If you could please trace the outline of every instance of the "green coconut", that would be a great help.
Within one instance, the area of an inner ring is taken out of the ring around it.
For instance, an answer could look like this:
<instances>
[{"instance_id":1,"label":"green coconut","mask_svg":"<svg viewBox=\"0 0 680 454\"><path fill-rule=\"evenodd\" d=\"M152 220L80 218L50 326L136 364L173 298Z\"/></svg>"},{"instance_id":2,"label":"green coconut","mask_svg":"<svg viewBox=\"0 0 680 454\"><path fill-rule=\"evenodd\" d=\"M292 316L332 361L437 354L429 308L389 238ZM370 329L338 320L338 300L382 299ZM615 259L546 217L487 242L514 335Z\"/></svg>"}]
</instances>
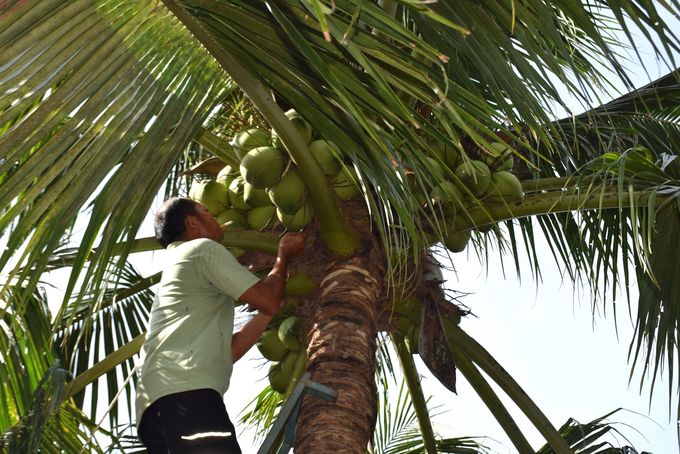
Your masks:
<instances>
[{"instance_id":1,"label":"green coconut","mask_svg":"<svg viewBox=\"0 0 680 454\"><path fill-rule=\"evenodd\" d=\"M278 330L267 330L262 333L259 340L256 345L263 357L271 361L279 361L283 359L286 354L287 350L278 337Z\"/></svg>"},{"instance_id":2,"label":"green coconut","mask_svg":"<svg viewBox=\"0 0 680 454\"><path fill-rule=\"evenodd\" d=\"M520 180L515 175L508 171L497 171L492 176L492 183L489 192L489 201L496 202L504 202L508 204L515 204L520 202L524 199L524 194Z\"/></svg>"},{"instance_id":3,"label":"green coconut","mask_svg":"<svg viewBox=\"0 0 680 454\"><path fill-rule=\"evenodd\" d=\"M316 284L309 276L309 275L303 272L294 272L289 275L286 282L285 293L288 296L298 296L309 295L316 290Z\"/></svg>"},{"instance_id":4,"label":"green coconut","mask_svg":"<svg viewBox=\"0 0 680 454\"><path fill-rule=\"evenodd\" d=\"M284 373L292 377L295 369L295 365L299 356L304 353L301 351L289 351L281 362L281 366Z\"/></svg>"},{"instance_id":5,"label":"green coconut","mask_svg":"<svg viewBox=\"0 0 680 454\"><path fill-rule=\"evenodd\" d=\"M192 198L207 207L211 214L216 215L224 210L228 206L229 202L228 189L223 185L214 180L203 180L201 181L194 181L189 192L193 197Z\"/></svg>"},{"instance_id":6,"label":"green coconut","mask_svg":"<svg viewBox=\"0 0 680 454\"><path fill-rule=\"evenodd\" d=\"M236 177L238 173L236 169L229 165L223 167L217 175L215 181L222 184L228 188L231 183Z\"/></svg>"},{"instance_id":7,"label":"green coconut","mask_svg":"<svg viewBox=\"0 0 680 454\"><path fill-rule=\"evenodd\" d=\"M393 323L395 327L395 331L404 336L408 335L412 328L420 324L421 312L421 303L414 295L405 299L396 301L393 308Z\"/></svg>"},{"instance_id":8,"label":"green coconut","mask_svg":"<svg viewBox=\"0 0 680 454\"><path fill-rule=\"evenodd\" d=\"M299 361L298 360L303 353L298 351L288 351L284 358L279 362L274 362L270 368L268 376L272 389L282 394L286 392L288 387L296 372L296 365Z\"/></svg>"},{"instance_id":9,"label":"green coconut","mask_svg":"<svg viewBox=\"0 0 680 454\"><path fill-rule=\"evenodd\" d=\"M268 374L268 378L271 388L275 391L279 393L284 394L286 391L289 381L290 383L291 376L285 372L280 362L274 362L270 367Z\"/></svg>"},{"instance_id":10,"label":"green coconut","mask_svg":"<svg viewBox=\"0 0 680 454\"><path fill-rule=\"evenodd\" d=\"M274 187L279 181L285 164L285 156L278 148L267 146L252 149L242 159L240 165L240 171L244 179L255 187L262 189Z\"/></svg>"},{"instance_id":11,"label":"green coconut","mask_svg":"<svg viewBox=\"0 0 680 454\"><path fill-rule=\"evenodd\" d=\"M428 162L427 163L426 171L429 173L438 173L442 175L447 175L441 162L436 158L428 156L424 159Z\"/></svg>"},{"instance_id":12,"label":"green coconut","mask_svg":"<svg viewBox=\"0 0 680 454\"><path fill-rule=\"evenodd\" d=\"M484 162L475 160L464 162L456 168L455 174L464 186L477 197L481 196L487 191L491 184L491 173L488 166Z\"/></svg>"},{"instance_id":13,"label":"green coconut","mask_svg":"<svg viewBox=\"0 0 680 454\"><path fill-rule=\"evenodd\" d=\"M236 151L239 159L242 159L246 153L255 148L261 147L270 146L271 142L270 134L267 131L256 128L246 130L236 133L233 139L233 144L237 149Z\"/></svg>"},{"instance_id":14,"label":"green coconut","mask_svg":"<svg viewBox=\"0 0 680 454\"><path fill-rule=\"evenodd\" d=\"M288 350L299 351L302 345L299 339L302 321L299 317L291 316L282 321L279 327L278 334L279 339Z\"/></svg>"},{"instance_id":15,"label":"green coconut","mask_svg":"<svg viewBox=\"0 0 680 454\"><path fill-rule=\"evenodd\" d=\"M243 189L243 199L249 206L254 207L271 206L272 203L265 189L260 189L255 187L248 182L244 182Z\"/></svg>"},{"instance_id":16,"label":"green coconut","mask_svg":"<svg viewBox=\"0 0 680 454\"><path fill-rule=\"evenodd\" d=\"M415 174L410 172L405 175L405 182L409 189L409 190L416 200L419 206L424 206L428 201L428 196L423 192L424 187L419 183ZM427 185L427 181L423 183Z\"/></svg>"},{"instance_id":17,"label":"green coconut","mask_svg":"<svg viewBox=\"0 0 680 454\"><path fill-rule=\"evenodd\" d=\"M439 185L435 186L430 193L431 201L434 203L450 203L458 206L464 199L464 195L454 183L450 181L442 181Z\"/></svg>"},{"instance_id":18,"label":"green coconut","mask_svg":"<svg viewBox=\"0 0 680 454\"><path fill-rule=\"evenodd\" d=\"M312 128L295 110L291 109L285 113L285 114L295 127L305 143L309 144L312 138L313 133ZM271 134L271 143L277 148L284 151L286 150L281 140L275 130L272 129Z\"/></svg>"},{"instance_id":19,"label":"green coconut","mask_svg":"<svg viewBox=\"0 0 680 454\"><path fill-rule=\"evenodd\" d=\"M223 211L216 216L217 222L221 225L228 228L246 228L248 224L245 216L239 212L234 209L229 208Z\"/></svg>"},{"instance_id":20,"label":"green coconut","mask_svg":"<svg viewBox=\"0 0 680 454\"><path fill-rule=\"evenodd\" d=\"M237 259L241 256L246 252L244 249L234 247L230 247L226 249ZM236 305L240 305L245 304L239 300L237 300Z\"/></svg>"},{"instance_id":21,"label":"green coconut","mask_svg":"<svg viewBox=\"0 0 680 454\"><path fill-rule=\"evenodd\" d=\"M437 140L430 145L430 150L433 155L438 157L450 170L455 170L460 160L460 151L448 143L443 142Z\"/></svg>"},{"instance_id":22,"label":"green coconut","mask_svg":"<svg viewBox=\"0 0 680 454\"><path fill-rule=\"evenodd\" d=\"M276 209L273 205L254 207L247 212L247 224L249 228L256 230L262 230L272 225L275 219Z\"/></svg>"},{"instance_id":23,"label":"green coconut","mask_svg":"<svg viewBox=\"0 0 680 454\"><path fill-rule=\"evenodd\" d=\"M308 145L311 153L315 158L324 174L330 177L336 177L341 170L342 166L338 158L340 155L340 150L336 144L330 141L324 140L315 140Z\"/></svg>"},{"instance_id":24,"label":"green coconut","mask_svg":"<svg viewBox=\"0 0 680 454\"><path fill-rule=\"evenodd\" d=\"M470 234L467 230L463 232L457 232L450 234L443 239L443 243L446 248L450 251L455 253L462 252L466 247L470 239Z\"/></svg>"},{"instance_id":25,"label":"green coconut","mask_svg":"<svg viewBox=\"0 0 680 454\"><path fill-rule=\"evenodd\" d=\"M278 219L288 231L299 231L308 226L311 221L312 215L312 210L310 205L306 203L293 215L284 214L278 207L276 210L276 214Z\"/></svg>"},{"instance_id":26,"label":"green coconut","mask_svg":"<svg viewBox=\"0 0 680 454\"><path fill-rule=\"evenodd\" d=\"M514 164L514 154L513 149L503 142L491 142L489 145L489 154L485 154L483 158L490 168L501 170L511 170Z\"/></svg>"},{"instance_id":27,"label":"green coconut","mask_svg":"<svg viewBox=\"0 0 680 454\"><path fill-rule=\"evenodd\" d=\"M414 326L404 338L405 345L408 352L412 355L419 354L419 347L420 333L421 331L419 326Z\"/></svg>"},{"instance_id":28,"label":"green coconut","mask_svg":"<svg viewBox=\"0 0 680 454\"><path fill-rule=\"evenodd\" d=\"M228 189L229 195L229 200L231 204L235 209L242 210L246 210L250 207L247 204L244 199L244 180L242 176L237 176L231 183Z\"/></svg>"},{"instance_id":29,"label":"green coconut","mask_svg":"<svg viewBox=\"0 0 680 454\"><path fill-rule=\"evenodd\" d=\"M269 191L269 199L284 213L290 215L294 215L303 205L306 199L306 195L304 182L296 167L291 167L281 179L277 185Z\"/></svg>"},{"instance_id":30,"label":"green coconut","mask_svg":"<svg viewBox=\"0 0 680 454\"><path fill-rule=\"evenodd\" d=\"M331 181L331 185L340 199L343 200L349 200L358 197L361 193L360 189L358 185L359 180L356 172L353 167L343 167L342 171Z\"/></svg>"}]
</instances>

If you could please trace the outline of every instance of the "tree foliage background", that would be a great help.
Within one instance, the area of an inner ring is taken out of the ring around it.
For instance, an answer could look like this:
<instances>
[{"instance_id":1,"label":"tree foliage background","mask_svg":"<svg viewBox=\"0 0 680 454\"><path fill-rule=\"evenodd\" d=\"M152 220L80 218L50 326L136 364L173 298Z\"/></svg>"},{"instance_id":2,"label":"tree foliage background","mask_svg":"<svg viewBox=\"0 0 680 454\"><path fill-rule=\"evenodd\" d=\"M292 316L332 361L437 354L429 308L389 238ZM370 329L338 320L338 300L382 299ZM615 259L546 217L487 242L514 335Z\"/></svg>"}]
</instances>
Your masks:
<instances>
[{"instance_id":1,"label":"tree foliage background","mask_svg":"<svg viewBox=\"0 0 680 454\"><path fill-rule=\"evenodd\" d=\"M399 250L423 251L452 232L473 230L473 249L482 257L496 245L515 258L523 248L531 258L530 272L539 273L534 237L541 231L548 238L552 254L572 282L586 281L602 304L618 300L617 287L636 275L641 297L630 305L636 329L630 352L633 365L656 376L664 368L669 375L670 393L677 392L677 307L680 264L672 244L678 244L679 114L676 28L671 26L680 11L678 2L511 2L335 1L103 1L16 0L0 4L0 228L4 242L0 263L5 275L0 400L4 447L31 451L36 445L49 452L66 446L100 450L88 435L102 430L91 414L98 400L132 395L132 359L144 331L154 276L141 276L126 263L127 254L157 247L135 237L157 194L185 194L192 177L185 172L210 155L233 161L228 140L245 125L270 125L304 162L304 145L282 112L292 106L324 137L331 137L341 147L343 160L357 171L365 201L387 257L399 257ZM453 219L422 199L449 177L429 162L433 141L443 141L462 152L483 157L494 140L510 143L526 197L519 207L474 205ZM324 184L311 198L325 246L341 256L353 240ZM621 40L635 49L641 32L670 73L636 90L626 69ZM44 272L65 266L71 269L60 310L49 315L39 288ZM459 367L495 367L471 339L447 337ZM391 287L408 286L408 266L397 258L386 263ZM418 419L425 450L451 441L432 439L422 411ZM117 431L119 409L114 405L108 415L113 441L135 443ZM506 420L501 424L521 442L521 434ZM584 113L574 112L566 97L575 97ZM105 373L107 390L100 393L96 377ZM502 226L485 235L479 227L500 222ZM312 164L302 176L317 182ZM80 391L92 381L89 403ZM620 84L629 92L611 97ZM408 174L417 184L404 185Z\"/></svg>"}]
</instances>

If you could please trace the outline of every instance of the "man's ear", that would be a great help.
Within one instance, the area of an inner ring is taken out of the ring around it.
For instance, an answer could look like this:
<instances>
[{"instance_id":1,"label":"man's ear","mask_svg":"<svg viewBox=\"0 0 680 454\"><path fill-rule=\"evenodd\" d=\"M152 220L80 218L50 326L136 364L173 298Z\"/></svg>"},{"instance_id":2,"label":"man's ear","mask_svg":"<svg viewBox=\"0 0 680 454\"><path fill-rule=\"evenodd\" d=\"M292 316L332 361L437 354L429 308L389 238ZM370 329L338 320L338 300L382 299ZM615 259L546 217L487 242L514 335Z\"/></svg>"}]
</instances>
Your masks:
<instances>
[{"instance_id":1,"label":"man's ear","mask_svg":"<svg viewBox=\"0 0 680 454\"><path fill-rule=\"evenodd\" d=\"M193 232L199 227L198 222L199 222L197 217L193 215L187 215L184 222L185 228L187 233L192 232Z\"/></svg>"}]
</instances>

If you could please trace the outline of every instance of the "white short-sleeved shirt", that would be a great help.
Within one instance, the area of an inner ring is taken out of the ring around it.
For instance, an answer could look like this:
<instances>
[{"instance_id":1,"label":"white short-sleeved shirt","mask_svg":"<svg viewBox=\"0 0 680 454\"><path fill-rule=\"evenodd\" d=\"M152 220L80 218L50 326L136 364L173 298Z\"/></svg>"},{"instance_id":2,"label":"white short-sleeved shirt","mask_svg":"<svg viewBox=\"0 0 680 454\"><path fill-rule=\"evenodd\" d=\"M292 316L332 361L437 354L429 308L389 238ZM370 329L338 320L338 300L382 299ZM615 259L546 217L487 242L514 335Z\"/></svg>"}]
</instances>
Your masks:
<instances>
[{"instance_id":1,"label":"white short-sleeved shirt","mask_svg":"<svg viewBox=\"0 0 680 454\"><path fill-rule=\"evenodd\" d=\"M232 369L232 356L231 345L234 317L234 302L248 289L258 282L259 278L244 267L220 244L208 238L171 243L167 249L168 256L157 294L151 310L149 326L141 354L142 365L138 370L136 405L137 425L141 420L142 412L156 400L165 395L197 389L209 388L224 394L228 388Z\"/></svg>"}]
</instances>

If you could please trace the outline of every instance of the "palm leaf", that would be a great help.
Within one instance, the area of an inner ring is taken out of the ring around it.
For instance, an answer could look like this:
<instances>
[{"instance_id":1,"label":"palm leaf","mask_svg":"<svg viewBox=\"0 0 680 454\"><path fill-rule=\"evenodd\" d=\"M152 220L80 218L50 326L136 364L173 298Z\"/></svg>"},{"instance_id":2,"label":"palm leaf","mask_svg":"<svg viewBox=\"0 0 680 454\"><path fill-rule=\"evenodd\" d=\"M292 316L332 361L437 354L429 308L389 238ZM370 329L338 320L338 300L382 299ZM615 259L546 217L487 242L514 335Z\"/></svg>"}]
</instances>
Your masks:
<instances>
[{"instance_id":1,"label":"palm leaf","mask_svg":"<svg viewBox=\"0 0 680 454\"><path fill-rule=\"evenodd\" d=\"M103 292L86 295L76 295L69 306L64 310L61 323L55 326L56 335L55 342L74 377L78 377L99 362L136 338L145 333L149 314L154 295L149 287L158 282L159 274L144 279L129 263L117 274L116 280L107 282L107 286ZM127 382L124 387L121 378L125 380L135 369L134 358L128 358L106 373L106 389L100 389L100 381L92 382L91 400L89 410L93 415L97 415L97 402L104 401L109 402L124 388L126 399L116 400L108 414L111 428L118 424L119 405L126 409L129 420L134 419L132 410L133 392L132 382ZM75 396L77 404L83 407L84 391Z\"/></svg>"},{"instance_id":2,"label":"palm leaf","mask_svg":"<svg viewBox=\"0 0 680 454\"><path fill-rule=\"evenodd\" d=\"M614 446L611 442L600 440L608 434L612 433L621 435L619 431L615 428L613 423L607 422L607 418L621 409L617 409L601 417L587 423L581 423L570 417L567 422L560 427L559 431L562 436L569 444L576 454L634 454L638 452L632 446L618 447ZM537 451L537 454L552 454L555 452L549 445L545 445Z\"/></svg>"},{"instance_id":3,"label":"palm leaf","mask_svg":"<svg viewBox=\"0 0 680 454\"><path fill-rule=\"evenodd\" d=\"M282 395L272 389L267 385L244 409L240 415L240 422L254 428L256 434L256 438L262 441L267 435L278 415L283 404Z\"/></svg>"},{"instance_id":4,"label":"palm leaf","mask_svg":"<svg viewBox=\"0 0 680 454\"><path fill-rule=\"evenodd\" d=\"M3 327L0 337L0 377L2 381L0 388L0 429L2 433L0 448L4 452L56 452L63 448L76 453L88 445L88 440L96 430L93 423L65 396L65 384L69 376L68 371L61 367L51 343L50 315L43 295L36 293L28 297L24 296L25 290L17 287L8 287L3 296L5 315L0 323Z\"/></svg>"},{"instance_id":5,"label":"palm leaf","mask_svg":"<svg viewBox=\"0 0 680 454\"><path fill-rule=\"evenodd\" d=\"M374 453L379 454L422 453L432 452L426 449L418 426L416 414L406 386L406 382L402 381L395 401L391 398L388 388L383 388L378 404L380 408L373 441ZM487 448L477 441L474 437L444 438L437 437L435 441L436 447L436 452L466 454L489 452Z\"/></svg>"},{"instance_id":6,"label":"palm leaf","mask_svg":"<svg viewBox=\"0 0 680 454\"><path fill-rule=\"evenodd\" d=\"M70 294L93 244L99 237L119 239L133 235L184 146L225 88L221 72L168 12L152 3L124 2L55 2L48 8L23 8L9 12L8 22L13 24L2 35L10 45L2 49L10 56L7 76L0 81L0 88L11 95L4 96L0 124L3 161L0 170L2 185L0 196L6 209L0 218L0 231L5 232L12 225L7 248L0 261L3 268L22 246L28 245L18 261L35 272L22 271L18 277L34 287L47 258L93 193L97 193L89 226L85 231L66 296ZM104 277L109 251L103 250L89 270L86 281L97 285L92 276ZM145 175L131 185L132 175ZM80 23L69 34L61 31ZM44 20L55 14L60 20ZM33 54L28 66L23 59Z\"/></svg>"},{"instance_id":7,"label":"palm leaf","mask_svg":"<svg viewBox=\"0 0 680 454\"><path fill-rule=\"evenodd\" d=\"M673 384L677 313L674 302L680 295L675 287L674 267L666 245L674 236L672 212L677 205L676 198L671 197L660 211L651 203L613 211L587 210L572 214L541 216L538 221L549 242L554 257L575 285L581 281L589 284L596 301L615 300L620 282L627 290L631 283L631 268L635 271L641 295L636 307L628 306L636 321L636 336L631 342L631 359L634 366L641 360L644 372L650 368L656 372L665 363ZM576 117L557 122L567 143L571 143L575 152L556 169L564 176L574 174L577 166L588 165L592 170L601 164L602 175L620 188L623 201L627 198L625 193L648 183L658 185L660 194L673 192L680 176L677 158L680 147L680 112L676 103L680 92L678 72L674 71L648 85ZM606 298L608 290L612 291L611 298ZM656 375L652 374L652 390ZM641 386L646 376L642 374ZM610 313L617 313L614 306Z\"/></svg>"}]
</instances>

